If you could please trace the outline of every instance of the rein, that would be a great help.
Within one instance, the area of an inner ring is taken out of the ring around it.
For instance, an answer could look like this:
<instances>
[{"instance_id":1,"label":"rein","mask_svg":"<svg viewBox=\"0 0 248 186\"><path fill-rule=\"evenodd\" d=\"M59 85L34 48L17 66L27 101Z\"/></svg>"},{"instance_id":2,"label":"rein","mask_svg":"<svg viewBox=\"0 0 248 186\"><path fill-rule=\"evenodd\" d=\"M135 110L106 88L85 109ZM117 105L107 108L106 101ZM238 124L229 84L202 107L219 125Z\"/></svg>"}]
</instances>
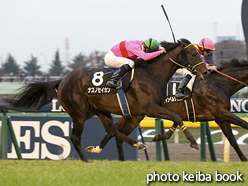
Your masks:
<instances>
[{"instance_id":1,"label":"rein","mask_svg":"<svg viewBox=\"0 0 248 186\"><path fill-rule=\"evenodd\" d=\"M204 63L205 62L201 62L193 66L189 66L191 65L189 63L188 67L182 65L178 63L171 58L168 53L166 53L169 57L170 61L179 66L182 68L184 68L192 72L193 72L196 67ZM194 44L190 44L185 47L183 48L186 49L190 46Z\"/></svg>"},{"instance_id":2,"label":"rein","mask_svg":"<svg viewBox=\"0 0 248 186\"><path fill-rule=\"evenodd\" d=\"M217 70L214 71L220 74L233 80L242 84L246 86L248 86L248 85L232 77Z\"/></svg>"},{"instance_id":3,"label":"rein","mask_svg":"<svg viewBox=\"0 0 248 186\"><path fill-rule=\"evenodd\" d=\"M170 60L171 61L177 65L183 68L185 68L190 71L194 71L194 67L195 68L200 65L204 63L205 62L201 62L193 66L190 66L190 65L187 67L184 66L178 63L171 58L169 58Z\"/></svg>"}]
</instances>

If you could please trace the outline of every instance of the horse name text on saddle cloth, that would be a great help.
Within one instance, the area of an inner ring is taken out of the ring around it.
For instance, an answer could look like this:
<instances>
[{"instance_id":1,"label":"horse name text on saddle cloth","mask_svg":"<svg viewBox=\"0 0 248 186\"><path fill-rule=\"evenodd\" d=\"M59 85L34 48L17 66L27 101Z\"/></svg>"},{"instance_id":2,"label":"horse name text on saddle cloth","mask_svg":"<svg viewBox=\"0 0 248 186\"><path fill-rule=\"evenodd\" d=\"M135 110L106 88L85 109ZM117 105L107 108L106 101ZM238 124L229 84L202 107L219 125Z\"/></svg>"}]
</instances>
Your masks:
<instances>
[{"instance_id":1,"label":"horse name text on saddle cloth","mask_svg":"<svg viewBox=\"0 0 248 186\"><path fill-rule=\"evenodd\" d=\"M100 87L88 87L88 94L95 94L100 93L98 94L103 93L105 94L110 93L110 88L108 87L98 88Z\"/></svg>"},{"instance_id":2,"label":"horse name text on saddle cloth","mask_svg":"<svg viewBox=\"0 0 248 186\"><path fill-rule=\"evenodd\" d=\"M163 102L166 103L173 102L182 101L182 99L178 99L174 96L169 96L171 97L166 97L165 101Z\"/></svg>"},{"instance_id":3,"label":"horse name text on saddle cloth","mask_svg":"<svg viewBox=\"0 0 248 186\"><path fill-rule=\"evenodd\" d=\"M102 85L106 85L102 82L104 82L103 75L104 77L104 72L102 71L97 71L99 72L95 72L89 82L88 89L88 94L98 94L105 93L103 94L110 93L111 89L108 87Z\"/></svg>"}]
</instances>

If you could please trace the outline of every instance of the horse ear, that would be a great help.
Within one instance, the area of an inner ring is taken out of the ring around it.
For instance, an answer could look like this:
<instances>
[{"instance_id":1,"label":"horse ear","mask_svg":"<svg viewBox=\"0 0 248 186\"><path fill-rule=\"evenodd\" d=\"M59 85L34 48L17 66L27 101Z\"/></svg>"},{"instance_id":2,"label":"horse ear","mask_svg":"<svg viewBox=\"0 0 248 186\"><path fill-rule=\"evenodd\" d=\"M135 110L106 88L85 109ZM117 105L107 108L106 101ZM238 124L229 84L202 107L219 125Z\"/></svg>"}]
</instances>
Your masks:
<instances>
[{"instance_id":1,"label":"horse ear","mask_svg":"<svg viewBox=\"0 0 248 186\"><path fill-rule=\"evenodd\" d=\"M181 44L181 41L179 40L176 41L180 44Z\"/></svg>"}]
</instances>

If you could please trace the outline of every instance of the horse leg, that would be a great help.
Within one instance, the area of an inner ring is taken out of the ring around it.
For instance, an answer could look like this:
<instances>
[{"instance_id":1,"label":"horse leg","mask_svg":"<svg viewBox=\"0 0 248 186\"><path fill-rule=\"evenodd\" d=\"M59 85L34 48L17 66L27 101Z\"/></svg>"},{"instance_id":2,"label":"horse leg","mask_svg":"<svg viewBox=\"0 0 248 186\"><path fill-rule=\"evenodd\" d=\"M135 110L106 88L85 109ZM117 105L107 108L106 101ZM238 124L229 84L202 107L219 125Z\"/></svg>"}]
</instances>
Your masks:
<instances>
[{"instance_id":1,"label":"horse leg","mask_svg":"<svg viewBox=\"0 0 248 186\"><path fill-rule=\"evenodd\" d=\"M105 146L108 142L113 136L114 135L112 135L108 133L107 133L103 140L101 142L99 146L100 148L104 148ZM122 128L125 122L128 118L127 118L123 116L122 117L115 125L118 131L120 131Z\"/></svg>"},{"instance_id":2,"label":"horse leg","mask_svg":"<svg viewBox=\"0 0 248 186\"><path fill-rule=\"evenodd\" d=\"M115 138L120 139L132 146L137 146L139 150L148 148L147 147L147 146L142 143L136 141L119 132L115 125L114 125L112 117L110 113L101 112L97 112L99 113L96 113L101 120L106 131L110 136L115 136ZM100 153L102 150L103 149L98 146L95 148L92 146L91 146L86 149L89 151L95 153Z\"/></svg>"},{"instance_id":3,"label":"horse leg","mask_svg":"<svg viewBox=\"0 0 248 186\"><path fill-rule=\"evenodd\" d=\"M147 116L157 118L161 118L170 120L174 122L175 126L179 125L187 139L191 142L190 146L192 149L199 150L199 148L192 134L191 134L183 123L182 119L176 114L172 112L167 109L156 104L154 104L150 106L149 115L147 113ZM153 141L159 141L165 139L169 136L165 134L162 137L160 134L156 134L152 140Z\"/></svg>"},{"instance_id":4,"label":"horse leg","mask_svg":"<svg viewBox=\"0 0 248 186\"><path fill-rule=\"evenodd\" d=\"M187 127L183 124L183 123L182 121L179 125L181 129L186 137L191 143L190 146L192 149L199 150L198 144L196 142L193 136L189 131ZM178 126L174 123L172 127L163 135L158 134L153 137L152 141L158 141L166 139L169 139L176 129L177 127Z\"/></svg>"},{"instance_id":5,"label":"horse leg","mask_svg":"<svg viewBox=\"0 0 248 186\"><path fill-rule=\"evenodd\" d=\"M230 143L230 144L235 150L239 157L241 161L247 161L247 159L244 155L240 148L239 149L239 145L238 145L236 140L232 132L232 129L230 123L226 122L216 121L222 130L224 134Z\"/></svg>"},{"instance_id":6,"label":"horse leg","mask_svg":"<svg viewBox=\"0 0 248 186\"><path fill-rule=\"evenodd\" d=\"M93 146L87 146L89 147L85 148L85 151L92 153L100 153L108 142L113 136L113 135L114 134L110 133L107 132L100 144L100 145L95 147Z\"/></svg>"},{"instance_id":7,"label":"horse leg","mask_svg":"<svg viewBox=\"0 0 248 186\"><path fill-rule=\"evenodd\" d=\"M221 116L221 118L216 116L216 120L221 121L223 121L223 117L225 121L226 122L231 123L239 126L245 129L248 129L248 123L244 120L240 118L234 114L227 110L226 110L222 112L221 113L222 118Z\"/></svg>"},{"instance_id":8,"label":"horse leg","mask_svg":"<svg viewBox=\"0 0 248 186\"><path fill-rule=\"evenodd\" d=\"M115 137L117 149L120 162L121 161L125 161L124 157L123 146L123 140L116 138ZM122 116L122 117L115 125L120 132L122 132L123 126L124 128L127 122L128 121L132 119L133 118L129 118ZM101 146L103 147L107 144L102 143L105 141L103 140L100 145ZM123 133L128 136L130 134L127 134Z\"/></svg>"},{"instance_id":9,"label":"horse leg","mask_svg":"<svg viewBox=\"0 0 248 186\"><path fill-rule=\"evenodd\" d=\"M119 131L127 136L137 127L139 123L143 120L144 116L137 116L130 118L125 117L123 116L119 122L116 125ZM121 161L125 161L124 156L123 145L123 141L121 140L116 138L116 143L118 152L119 160ZM120 128L121 125L121 130Z\"/></svg>"},{"instance_id":10,"label":"horse leg","mask_svg":"<svg viewBox=\"0 0 248 186\"><path fill-rule=\"evenodd\" d=\"M87 104L81 104L84 105L79 108L81 109L77 109L73 108L73 105L68 105L68 107L66 107L63 103L63 107L71 117L73 120L73 127L71 135L71 140L81 160L87 162L87 160L82 150L81 145L81 136L83 132L84 124L85 121L87 117L87 116L88 115L83 113L87 113ZM68 109L69 108L71 109Z\"/></svg>"},{"instance_id":11,"label":"horse leg","mask_svg":"<svg viewBox=\"0 0 248 186\"><path fill-rule=\"evenodd\" d=\"M94 146L90 146L85 149L87 152L94 153L100 153L105 146L112 137L114 137L112 133L108 133L108 131L102 140L100 144L100 145L95 148ZM124 116L117 122L116 126L119 131L120 129L124 123L125 122L125 118Z\"/></svg>"},{"instance_id":12,"label":"horse leg","mask_svg":"<svg viewBox=\"0 0 248 186\"><path fill-rule=\"evenodd\" d=\"M62 80L62 83L59 85L58 90L58 98L60 103L67 113L69 114L73 121L73 127L71 135L71 140L81 160L87 162L87 160L85 156L81 147L81 137L83 130L85 121L87 117L89 108L89 104L87 99L86 97L81 95L81 93L79 94L78 88L73 86L69 86L66 84L70 81L66 81L66 83ZM70 92L69 97L67 91L69 91Z\"/></svg>"},{"instance_id":13,"label":"horse leg","mask_svg":"<svg viewBox=\"0 0 248 186\"><path fill-rule=\"evenodd\" d=\"M99 146L95 147L94 146L90 146L84 149L88 152L93 153L100 153L105 146L108 142L113 136L113 134L109 132L108 131L102 140ZM117 125L118 123L120 128L124 123L125 119L124 119L125 117L123 116L118 122L116 125L116 126L118 130L119 130Z\"/></svg>"},{"instance_id":14,"label":"horse leg","mask_svg":"<svg viewBox=\"0 0 248 186\"><path fill-rule=\"evenodd\" d=\"M172 126L171 128L170 126L170 128L163 136L164 139L170 139L170 138L176 129L178 125L174 123ZM185 130L187 130L186 128Z\"/></svg>"},{"instance_id":15,"label":"horse leg","mask_svg":"<svg viewBox=\"0 0 248 186\"><path fill-rule=\"evenodd\" d=\"M193 137L193 136L189 131L185 125L182 123L184 122L180 123L179 125L185 136L191 143L190 146L192 149L199 150L199 149L198 145Z\"/></svg>"},{"instance_id":16,"label":"horse leg","mask_svg":"<svg viewBox=\"0 0 248 186\"><path fill-rule=\"evenodd\" d=\"M104 125L106 132L111 133L116 138L121 140L127 143L132 146L137 146L139 150L143 150L147 148L147 146L142 143L136 141L119 132L115 125L114 125L111 114L107 113L100 113L98 115Z\"/></svg>"},{"instance_id":17,"label":"horse leg","mask_svg":"<svg viewBox=\"0 0 248 186\"><path fill-rule=\"evenodd\" d=\"M131 118L122 116L122 117L115 125L119 131L127 136L133 131L144 117L145 116L136 116ZM95 148L92 146L86 148L85 150L89 152L95 153L99 153L100 149L102 150L110 139L114 136L110 134L112 133L107 133L102 141L99 146ZM116 138L116 143L118 151L119 160L122 161L124 161L123 144L123 140Z\"/></svg>"},{"instance_id":18,"label":"horse leg","mask_svg":"<svg viewBox=\"0 0 248 186\"><path fill-rule=\"evenodd\" d=\"M247 160L246 158L240 149L238 145L234 136L233 135L231 128L230 123L237 125L243 128L248 129L248 123L244 120L240 118L234 114L229 111L225 109L222 109L221 114L222 117L218 117L216 120L217 124L218 123L222 130L225 135L229 141L231 145L235 150L242 162ZM224 120L226 121L223 121Z\"/></svg>"},{"instance_id":19,"label":"horse leg","mask_svg":"<svg viewBox=\"0 0 248 186\"><path fill-rule=\"evenodd\" d=\"M75 148L78 153L81 160L87 162L87 160L82 150L81 145L81 135L83 131L84 123L85 120L82 118L77 119L73 118L73 127L71 136L71 140Z\"/></svg>"}]
</instances>

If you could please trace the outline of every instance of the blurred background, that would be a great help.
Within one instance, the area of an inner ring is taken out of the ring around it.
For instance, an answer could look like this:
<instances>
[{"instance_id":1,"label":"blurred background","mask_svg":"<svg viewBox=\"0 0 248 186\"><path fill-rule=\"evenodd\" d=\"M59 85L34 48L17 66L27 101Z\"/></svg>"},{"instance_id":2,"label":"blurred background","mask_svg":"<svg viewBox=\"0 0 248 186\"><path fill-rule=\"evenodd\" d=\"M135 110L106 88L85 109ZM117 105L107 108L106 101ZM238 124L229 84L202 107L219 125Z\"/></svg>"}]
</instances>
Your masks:
<instances>
[{"instance_id":1,"label":"blurred background","mask_svg":"<svg viewBox=\"0 0 248 186\"><path fill-rule=\"evenodd\" d=\"M143 40L152 37L160 41L164 40L173 42L172 34L161 7L163 5L169 17L176 39L185 38L189 39L193 43L198 43L202 38L207 37L214 41L216 50L204 60L210 63L217 65L221 62L235 58L242 59L247 59L248 55L241 20L241 12L242 0L220 0L216 1L212 0L207 1L197 0L182 1L184 0L173 1L155 0L157 1L143 0L130 1L132 0L118 1L110 0L100 1L94 0L90 1L80 0L40 0L36 1L28 0L23 1L13 0L6 1L0 0L1 11L0 12L0 22L1 26L0 33L0 98L5 96L24 84L34 81L47 81L62 78L73 70L80 67L104 67L104 56L113 45L123 40L130 39L139 39ZM243 89L235 96L240 97L244 97L246 93Z\"/></svg>"}]
</instances>

